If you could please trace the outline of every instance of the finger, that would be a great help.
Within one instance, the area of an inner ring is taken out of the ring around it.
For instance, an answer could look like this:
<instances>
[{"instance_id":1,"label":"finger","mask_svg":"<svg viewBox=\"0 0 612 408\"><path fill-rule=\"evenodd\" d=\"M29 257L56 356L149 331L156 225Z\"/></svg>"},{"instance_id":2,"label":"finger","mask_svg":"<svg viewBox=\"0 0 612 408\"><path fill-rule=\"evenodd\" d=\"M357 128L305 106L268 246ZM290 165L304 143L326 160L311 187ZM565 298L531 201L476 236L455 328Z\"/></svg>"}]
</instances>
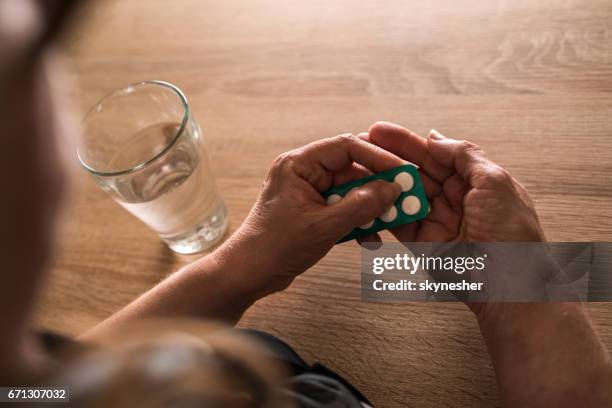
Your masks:
<instances>
[{"instance_id":1,"label":"finger","mask_svg":"<svg viewBox=\"0 0 612 408\"><path fill-rule=\"evenodd\" d=\"M344 172L334 174L334 185L342 184L350 181L369 176L373 173L358 163L353 163L350 169ZM360 237L356 239L359 245L365 249L372 250L379 249L382 245L382 240L379 234L375 232L366 236ZM358 133L357 137L367 141L365 138L368 136L368 132Z\"/></svg>"},{"instance_id":2,"label":"finger","mask_svg":"<svg viewBox=\"0 0 612 408\"><path fill-rule=\"evenodd\" d=\"M426 193L427 197L431 199L441 193L442 187L439 182L438 182L431 177L420 168L418 169L419 173ZM369 133L361 133L357 136L363 140L372 143Z\"/></svg>"},{"instance_id":3,"label":"finger","mask_svg":"<svg viewBox=\"0 0 612 408\"><path fill-rule=\"evenodd\" d=\"M436 223L443 226L454 234L458 233L459 224L461 217L461 213L453 210L447 200L443 195L435 198L431 205L431 210L427 217L428 221Z\"/></svg>"},{"instance_id":4,"label":"finger","mask_svg":"<svg viewBox=\"0 0 612 408\"><path fill-rule=\"evenodd\" d=\"M354 163L347 169L333 174L333 178L332 185L336 186L342 184L369 176L374 173L358 163ZM426 194L429 199L432 199L437 196L442 192L442 186L437 182L433 180L427 175L419 171L422 183Z\"/></svg>"},{"instance_id":5,"label":"finger","mask_svg":"<svg viewBox=\"0 0 612 408\"><path fill-rule=\"evenodd\" d=\"M342 184L355 180L366 177L373 174L370 170L361 165L357 163L353 163L348 169L333 173L333 180L332 185L336 186Z\"/></svg>"},{"instance_id":6,"label":"finger","mask_svg":"<svg viewBox=\"0 0 612 408\"><path fill-rule=\"evenodd\" d=\"M350 191L342 200L337 203L325 208L329 222L335 226L339 234L338 239L347 234L358 226L367 224L388 210L401 193L401 186L396 183L392 183L381 180L375 180Z\"/></svg>"},{"instance_id":7,"label":"finger","mask_svg":"<svg viewBox=\"0 0 612 408\"><path fill-rule=\"evenodd\" d=\"M426 195L430 199L432 199L440 194L442 190L442 185L434 180L426 174L419 169L419 173Z\"/></svg>"},{"instance_id":8,"label":"finger","mask_svg":"<svg viewBox=\"0 0 612 408\"><path fill-rule=\"evenodd\" d=\"M432 158L428 149L427 140L419 135L401 126L386 122L378 122L370 127L368 140L373 143L419 166L434 180L438 182L442 182L452 174L450 170Z\"/></svg>"},{"instance_id":9,"label":"finger","mask_svg":"<svg viewBox=\"0 0 612 408\"><path fill-rule=\"evenodd\" d=\"M445 196L451 208L455 210L460 210L463 205L463 200L468 189L468 185L458 174L454 174L445 181L442 187Z\"/></svg>"},{"instance_id":10,"label":"finger","mask_svg":"<svg viewBox=\"0 0 612 408\"><path fill-rule=\"evenodd\" d=\"M427 142L432 158L445 167L457 173L467 182L471 182L474 171L483 170L493 164L486 157L484 153L479 146L469 142L447 138L432 128L428 136Z\"/></svg>"},{"instance_id":11,"label":"finger","mask_svg":"<svg viewBox=\"0 0 612 408\"><path fill-rule=\"evenodd\" d=\"M405 161L393 154L375 145L366 142L352 135L342 135L331 138L321 140L310 144L298 150L294 151L294 156L298 159L306 160L312 163L322 166L324 170L335 172L341 171L347 169L351 163L355 162L360 164L374 172L381 172L405 164Z\"/></svg>"},{"instance_id":12,"label":"finger","mask_svg":"<svg viewBox=\"0 0 612 408\"><path fill-rule=\"evenodd\" d=\"M366 249L371 250L379 249L382 245L382 240L377 232L363 237L357 238L357 242L358 242L360 246Z\"/></svg>"}]
</instances>

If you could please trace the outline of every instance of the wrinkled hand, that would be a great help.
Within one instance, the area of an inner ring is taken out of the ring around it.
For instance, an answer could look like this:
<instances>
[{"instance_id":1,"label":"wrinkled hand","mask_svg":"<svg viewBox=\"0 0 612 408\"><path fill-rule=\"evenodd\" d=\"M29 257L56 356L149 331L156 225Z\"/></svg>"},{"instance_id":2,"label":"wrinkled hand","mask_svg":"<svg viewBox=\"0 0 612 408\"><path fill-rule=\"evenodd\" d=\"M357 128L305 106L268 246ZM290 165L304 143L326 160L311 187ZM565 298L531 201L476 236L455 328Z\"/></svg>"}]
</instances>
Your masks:
<instances>
[{"instance_id":1,"label":"wrinkled hand","mask_svg":"<svg viewBox=\"0 0 612 408\"><path fill-rule=\"evenodd\" d=\"M593 328L584 305L578 302L551 302L541 303L519 302L468 302L468 306L476 315L496 372L502 406L529 406L533 407L562 406L609 406L612 375L609 357ZM400 241L535 242L545 240L535 209L525 189L505 170L487 158L479 147L471 143L446 138L434 130L425 139L404 128L386 123L377 123L362 138L420 166L421 175L433 209L424 221L398 228L392 232ZM530 270L518 270L515 283L535 277L519 275L543 273L550 264ZM538 288L532 283L518 283L526 287ZM601 379L594 383L593 378Z\"/></svg>"},{"instance_id":2,"label":"wrinkled hand","mask_svg":"<svg viewBox=\"0 0 612 408\"><path fill-rule=\"evenodd\" d=\"M228 258L242 257L242 262L253 264L251 276L244 277L257 291L257 298L286 288L295 277L313 265L325 255L337 241L357 226L366 224L386 211L402 192L398 184L381 181L372 181L352 191L336 204L327 207L321 193L333 186L405 164L404 160L385 150L351 135L343 135L321 140L281 155L273 163L258 199L242 226L214 255L222 262Z\"/></svg>"},{"instance_id":3,"label":"wrinkled hand","mask_svg":"<svg viewBox=\"0 0 612 408\"><path fill-rule=\"evenodd\" d=\"M425 139L407 129L390 123L380 122L371 127L368 134L359 135L361 138L418 165L425 189L431 204L431 210L425 220L396 228L392 232L400 242L441 242L456 241L479 242L533 242L545 239L534 207L524 187L504 169L487 158L482 150L473 143L447 138L434 130Z\"/></svg>"}]
</instances>

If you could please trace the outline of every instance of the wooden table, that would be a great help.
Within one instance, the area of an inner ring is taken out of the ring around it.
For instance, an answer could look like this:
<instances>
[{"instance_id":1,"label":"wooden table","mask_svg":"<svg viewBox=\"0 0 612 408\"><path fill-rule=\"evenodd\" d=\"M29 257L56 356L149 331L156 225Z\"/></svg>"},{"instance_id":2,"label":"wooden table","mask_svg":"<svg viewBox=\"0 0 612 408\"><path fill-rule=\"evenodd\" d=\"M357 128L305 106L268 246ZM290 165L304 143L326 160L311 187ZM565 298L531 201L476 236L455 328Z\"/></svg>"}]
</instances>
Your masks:
<instances>
[{"instance_id":1,"label":"wooden table","mask_svg":"<svg viewBox=\"0 0 612 408\"><path fill-rule=\"evenodd\" d=\"M165 79L183 88L205 132L219 188L229 207L232 231L240 225L256 196L269 164L277 154L329 135L365 131L374 120L391 120L425 134L432 126L451 136L475 141L526 185L534 199L548 238L555 240L612 240L612 3L608 0L433 1L280 1L125 0L95 3L64 45L77 74L73 92L81 111L111 90L142 79ZM350 243L337 246L327 257L301 277L288 290L257 303L245 316L240 325L271 331L295 346L309 361L318 360L343 374L380 407L469 406L496 406L498 402L493 370L473 317L462 304L375 304L360 302L359 248ZM48 294L38 309L40 324L73 335L93 326L194 257L177 256L169 251L153 233L101 192L80 168L73 166L73 187L58 234L59 256L53 268ZM589 309L606 345L612 347L612 304L590 304Z\"/></svg>"}]
</instances>

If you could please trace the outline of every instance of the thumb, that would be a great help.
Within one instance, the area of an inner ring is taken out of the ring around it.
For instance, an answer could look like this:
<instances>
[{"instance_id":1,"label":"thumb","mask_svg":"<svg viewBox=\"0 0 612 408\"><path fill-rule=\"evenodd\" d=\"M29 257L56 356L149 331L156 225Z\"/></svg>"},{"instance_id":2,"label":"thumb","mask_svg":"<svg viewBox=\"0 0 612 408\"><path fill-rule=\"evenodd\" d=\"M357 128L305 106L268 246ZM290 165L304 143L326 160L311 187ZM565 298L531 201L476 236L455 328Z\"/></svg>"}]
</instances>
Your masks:
<instances>
[{"instance_id":1,"label":"thumb","mask_svg":"<svg viewBox=\"0 0 612 408\"><path fill-rule=\"evenodd\" d=\"M475 171L477 171L492 164L487 158L481 148L477 145L467 141L463 141L447 138L433 128L429 134L427 140L429 152L433 159L448 168L458 173L465 181L470 182Z\"/></svg>"},{"instance_id":2,"label":"thumb","mask_svg":"<svg viewBox=\"0 0 612 408\"><path fill-rule=\"evenodd\" d=\"M337 203L326 208L327 214L327 218L334 228L340 234L338 238L344 236L357 227L368 223L381 215L390 208L401 193L401 187L399 184L382 180L375 180L350 191L342 200Z\"/></svg>"}]
</instances>

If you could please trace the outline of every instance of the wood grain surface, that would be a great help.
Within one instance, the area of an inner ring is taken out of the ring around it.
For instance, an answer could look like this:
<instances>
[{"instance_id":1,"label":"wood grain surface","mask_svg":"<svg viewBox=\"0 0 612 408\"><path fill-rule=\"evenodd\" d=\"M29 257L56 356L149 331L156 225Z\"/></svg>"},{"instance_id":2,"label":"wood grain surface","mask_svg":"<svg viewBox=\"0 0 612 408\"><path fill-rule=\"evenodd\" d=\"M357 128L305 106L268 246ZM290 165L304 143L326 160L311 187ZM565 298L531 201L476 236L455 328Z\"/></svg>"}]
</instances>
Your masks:
<instances>
[{"instance_id":1,"label":"wood grain surface","mask_svg":"<svg viewBox=\"0 0 612 408\"><path fill-rule=\"evenodd\" d=\"M549 240L612 241L612 4L609 0L387 1L370 2L356 1L236 0L221 2L198 0L125 0L94 3L65 42L64 49L75 73L71 92L81 112L111 90L142 79L163 79L177 84L187 95L194 113L204 130L218 184L230 212L232 231L238 227L254 201L269 164L277 154L329 135L365 131L375 120L395 121L423 134L433 127L449 135L479 143L493 159L509 169L530 190ZM499 405L493 371L475 321L463 305L419 303L387 304L364 303L360 299L360 251L352 242L338 246L284 292L262 300L249 310L239 325L271 331L291 344L310 361L320 361L344 375L380 407L487 407ZM38 309L38 321L44 327L75 335L101 321L194 257L171 254L154 233L108 198L76 164L71 169L73 184L58 231L58 252L47 294ZM606 346L612 350L612 304L590 304L589 309Z\"/></svg>"}]
</instances>

